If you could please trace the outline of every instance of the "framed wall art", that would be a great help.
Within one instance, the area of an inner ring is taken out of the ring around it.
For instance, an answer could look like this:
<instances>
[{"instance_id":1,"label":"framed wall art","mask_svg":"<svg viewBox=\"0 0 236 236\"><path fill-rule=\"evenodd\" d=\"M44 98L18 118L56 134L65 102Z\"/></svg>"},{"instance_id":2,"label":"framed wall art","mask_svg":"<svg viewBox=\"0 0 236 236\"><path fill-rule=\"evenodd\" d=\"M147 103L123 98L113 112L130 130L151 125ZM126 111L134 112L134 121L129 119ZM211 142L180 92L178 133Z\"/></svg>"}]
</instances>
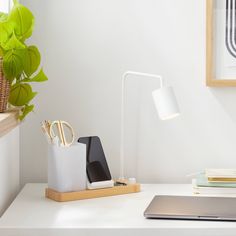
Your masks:
<instances>
[{"instance_id":1,"label":"framed wall art","mask_svg":"<svg viewBox=\"0 0 236 236\"><path fill-rule=\"evenodd\" d=\"M206 26L206 82L207 86L216 87L227 87L236 86L236 0L206 0L207 7Z\"/></svg>"}]
</instances>

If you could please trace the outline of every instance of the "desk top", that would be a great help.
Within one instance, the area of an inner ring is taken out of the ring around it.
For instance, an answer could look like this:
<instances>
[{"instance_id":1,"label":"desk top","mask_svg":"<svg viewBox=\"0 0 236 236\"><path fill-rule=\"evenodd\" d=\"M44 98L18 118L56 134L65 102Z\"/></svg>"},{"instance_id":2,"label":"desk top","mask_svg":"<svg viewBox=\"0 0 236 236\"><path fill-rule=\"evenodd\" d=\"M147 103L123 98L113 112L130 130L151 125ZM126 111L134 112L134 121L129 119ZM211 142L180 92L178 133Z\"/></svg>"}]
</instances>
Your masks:
<instances>
[{"instance_id":1,"label":"desk top","mask_svg":"<svg viewBox=\"0 0 236 236\"><path fill-rule=\"evenodd\" d=\"M39 229L115 229L151 229L155 230L172 229L184 229L201 230L212 229L219 233L221 229L230 230L236 234L236 222L193 221L187 220L152 220L144 218L143 213L146 208L154 196L158 194L185 195L192 195L191 185L181 184L146 184L141 186L142 192L138 193L93 199L59 203L45 198L44 195L46 184L27 184L23 189L9 208L5 213L0 220L0 229L13 228L18 229L22 228Z\"/></svg>"}]
</instances>

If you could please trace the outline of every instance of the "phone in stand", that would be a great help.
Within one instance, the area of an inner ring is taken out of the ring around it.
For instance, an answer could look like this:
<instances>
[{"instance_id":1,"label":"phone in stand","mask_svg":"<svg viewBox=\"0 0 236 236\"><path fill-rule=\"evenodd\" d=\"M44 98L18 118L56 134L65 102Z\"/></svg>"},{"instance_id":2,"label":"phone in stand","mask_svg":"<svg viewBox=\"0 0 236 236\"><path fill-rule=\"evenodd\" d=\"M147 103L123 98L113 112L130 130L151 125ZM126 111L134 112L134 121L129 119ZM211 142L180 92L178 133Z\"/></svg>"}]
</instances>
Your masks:
<instances>
[{"instance_id":1,"label":"phone in stand","mask_svg":"<svg viewBox=\"0 0 236 236\"><path fill-rule=\"evenodd\" d=\"M86 155L87 163L86 167L88 179L90 183L98 182L103 181L107 181L112 180L112 179L108 165L106 159L104 151L99 137L95 136L91 136L89 137L82 137L78 139L78 142L85 144L86 144Z\"/></svg>"}]
</instances>

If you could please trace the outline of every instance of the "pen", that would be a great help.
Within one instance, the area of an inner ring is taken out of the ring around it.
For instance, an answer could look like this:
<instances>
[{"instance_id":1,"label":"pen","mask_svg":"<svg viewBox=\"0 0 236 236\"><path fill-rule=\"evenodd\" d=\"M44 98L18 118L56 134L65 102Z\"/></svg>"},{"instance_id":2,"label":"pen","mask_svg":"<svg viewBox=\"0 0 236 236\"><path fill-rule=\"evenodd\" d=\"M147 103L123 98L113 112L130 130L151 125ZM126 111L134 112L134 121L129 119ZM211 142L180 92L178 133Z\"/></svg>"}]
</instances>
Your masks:
<instances>
[{"instance_id":1,"label":"pen","mask_svg":"<svg viewBox=\"0 0 236 236\"><path fill-rule=\"evenodd\" d=\"M43 124L41 127L41 128L43 132L44 136L45 134L46 139L49 144L51 143L51 139L47 131L44 126Z\"/></svg>"}]
</instances>

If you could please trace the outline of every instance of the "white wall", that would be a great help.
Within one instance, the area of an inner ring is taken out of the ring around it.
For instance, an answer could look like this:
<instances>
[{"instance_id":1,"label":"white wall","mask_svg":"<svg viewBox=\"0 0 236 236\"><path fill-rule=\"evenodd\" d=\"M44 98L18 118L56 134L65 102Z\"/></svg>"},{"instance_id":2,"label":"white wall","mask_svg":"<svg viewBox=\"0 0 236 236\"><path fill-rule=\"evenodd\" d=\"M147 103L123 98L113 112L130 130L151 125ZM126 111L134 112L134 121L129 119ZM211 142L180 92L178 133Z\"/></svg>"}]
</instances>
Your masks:
<instances>
[{"instance_id":1,"label":"white wall","mask_svg":"<svg viewBox=\"0 0 236 236\"><path fill-rule=\"evenodd\" d=\"M21 128L21 173L22 183L46 181L46 162L47 145L40 131L39 122L45 119L63 119L68 121L76 128L78 136L97 135L101 137L107 157L113 176L117 177L119 172L119 138L121 89L121 76L124 71L129 70L161 74L169 83L174 86L181 110L181 116L175 120L164 122L158 120L151 100L150 89L157 85L145 80L130 80L127 89L129 94L126 117L126 173L131 176L136 174L141 182L189 182L184 175L210 167L235 167L236 163L236 88L206 88L205 83L205 0L177 0L173 1L159 0L59 0L42 1L38 0L22 0L34 13L36 17L36 26L34 35L31 41L40 47L42 54L44 68L49 78L49 82L44 84L36 85L39 94L36 100L36 114L29 116Z\"/></svg>"},{"instance_id":2,"label":"white wall","mask_svg":"<svg viewBox=\"0 0 236 236\"><path fill-rule=\"evenodd\" d=\"M9 7L10 1L8 0L2 0L0 6L0 12L8 13L7 12L9 11Z\"/></svg>"},{"instance_id":3,"label":"white wall","mask_svg":"<svg viewBox=\"0 0 236 236\"><path fill-rule=\"evenodd\" d=\"M0 217L14 199L18 193L20 185L20 181L19 158L19 127L16 127L8 133L0 138L0 148L1 152L0 157Z\"/></svg>"}]
</instances>

